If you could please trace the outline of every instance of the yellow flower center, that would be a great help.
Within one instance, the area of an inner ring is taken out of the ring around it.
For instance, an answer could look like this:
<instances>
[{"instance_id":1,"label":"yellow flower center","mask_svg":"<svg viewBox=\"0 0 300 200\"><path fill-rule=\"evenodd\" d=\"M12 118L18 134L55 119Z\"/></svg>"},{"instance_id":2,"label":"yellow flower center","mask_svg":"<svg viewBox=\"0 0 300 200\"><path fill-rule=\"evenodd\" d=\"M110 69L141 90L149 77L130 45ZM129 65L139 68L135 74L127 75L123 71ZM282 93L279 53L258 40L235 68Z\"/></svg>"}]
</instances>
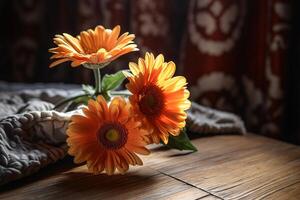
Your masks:
<instances>
[{"instance_id":1,"label":"yellow flower center","mask_svg":"<svg viewBox=\"0 0 300 200\"><path fill-rule=\"evenodd\" d=\"M117 130L113 128L113 129L108 130L105 135L106 139L112 142L114 142L118 141L118 140L120 137L120 133L117 131L119 130Z\"/></svg>"},{"instance_id":2,"label":"yellow flower center","mask_svg":"<svg viewBox=\"0 0 300 200\"><path fill-rule=\"evenodd\" d=\"M139 103L139 107L141 111L141 112L147 116L152 117L159 116L161 113L164 107L164 98L161 89L154 85L150 85L146 87L145 87L143 91L142 90Z\"/></svg>"},{"instance_id":3,"label":"yellow flower center","mask_svg":"<svg viewBox=\"0 0 300 200\"><path fill-rule=\"evenodd\" d=\"M104 147L108 149L119 149L123 147L126 143L128 138L128 132L126 127L121 124L117 122L112 122L110 123L106 123L101 126L97 133L98 142Z\"/></svg>"}]
</instances>

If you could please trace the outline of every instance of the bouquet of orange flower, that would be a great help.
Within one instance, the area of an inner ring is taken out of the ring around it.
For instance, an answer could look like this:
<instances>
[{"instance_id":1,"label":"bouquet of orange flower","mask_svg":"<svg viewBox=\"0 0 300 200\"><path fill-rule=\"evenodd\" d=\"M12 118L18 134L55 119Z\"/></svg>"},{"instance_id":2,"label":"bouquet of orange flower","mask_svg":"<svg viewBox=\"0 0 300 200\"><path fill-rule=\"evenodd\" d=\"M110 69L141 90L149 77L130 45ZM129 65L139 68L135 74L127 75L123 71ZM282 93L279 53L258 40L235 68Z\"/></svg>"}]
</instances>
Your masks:
<instances>
[{"instance_id":1,"label":"bouquet of orange flower","mask_svg":"<svg viewBox=\"0 0 300 200\"><path fill-rule=\"evenodd\" d=\"M190 108L191 103L188 99L190 93L186 88L187 83L185 78L181 76L174 76L176 67L173 61L165 62L162 54L156 57L151 53L146 53L145 58L139 58L137 63L129 62L129 69L101 77L100 70L119 57L130 52L138 51L137 45L133 43L134 34L125 33L120 36L120 26L116 26L113 30L106 29L102 26L98 26L93 30L82 31L76 38L66 33L54 36L54 43L58 46L49 50L54 55L50 58L55 60L49 67L53 67L63 62L71 61L71 67L83 66L94 71L95 78L95 86L83 86L84 94L72 97L62 102L58 106L71 101L75 101L86 105L82 107L82 114L72 115L67 132L68 137L67 142L69 148L68 153L75 157L74 162L79 163L86 162L89 170L96 174L104 171L110 175L118 171L123 174L129 169L129 165L143 165L142 161L137 154L148 155L150 152L146 145L162 143L170 147L195 151L196 149L190 142L185 132L185 128L187 115L186 110ZM125 85L128 91L115 95L115 91L127 77L129 82Z\"/></svg>"}]
</instances>

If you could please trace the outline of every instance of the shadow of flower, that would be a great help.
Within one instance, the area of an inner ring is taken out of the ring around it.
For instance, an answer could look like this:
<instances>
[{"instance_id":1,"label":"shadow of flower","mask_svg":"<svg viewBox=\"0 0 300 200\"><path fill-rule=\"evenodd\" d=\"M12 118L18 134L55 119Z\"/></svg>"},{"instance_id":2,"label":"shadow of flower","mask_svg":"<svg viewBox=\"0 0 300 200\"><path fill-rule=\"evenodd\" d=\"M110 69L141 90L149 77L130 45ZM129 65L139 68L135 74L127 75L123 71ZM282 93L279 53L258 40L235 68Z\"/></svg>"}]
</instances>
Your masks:
<instances>
[{"instance_id":1,"label":"shadow of flower","mask_svg":"<svg viewBox=\"0 0 300 200\"><path fill-rule=\"evenodd\" d=\"M123 199L125 194L127 198L134 197L142 192L146 188L148 188L155 184L158 180L154 177L158 174L152 170L142 169L144 170L136 170L130 171L124 175L118 174L109 176L105 174L94 175L90 173L84 171L74 172L67 172L62 175L57 180L51 187L54 193L51 193L51 197L63 198L73 194L75 199L83 199L88 196L90 200L91 199L100 199L110 197L113 199Z\"/></svg>"}]
</instances>

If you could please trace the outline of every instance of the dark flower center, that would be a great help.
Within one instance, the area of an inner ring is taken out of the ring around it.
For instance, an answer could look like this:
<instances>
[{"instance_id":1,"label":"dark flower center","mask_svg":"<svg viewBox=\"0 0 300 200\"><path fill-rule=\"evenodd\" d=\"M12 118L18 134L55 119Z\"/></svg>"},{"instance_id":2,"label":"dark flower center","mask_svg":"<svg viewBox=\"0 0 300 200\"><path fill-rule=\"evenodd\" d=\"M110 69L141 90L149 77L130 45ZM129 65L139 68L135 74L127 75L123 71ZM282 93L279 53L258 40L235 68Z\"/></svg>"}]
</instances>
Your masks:
<instances>
[{"instance_id":1,"label":"dark flower center","mask_svg":"<svg viewBox=\"0 0 300 200\"><path fill-rule=\"evenodd\" d=\"M127 141L128 137L128 132L126 128L121 124L117 122L113 122L111 123L106 123L100 127L100 128L97 135L98 136L98 140L102 145L108 149L115 149L113 150L119 149L125 145Z\"/></svg>"},{"instance_id":2,"label":"dark flower center","mask_svg":"<svg viewBox=\"0 0 300 200\"><path fill-rule=\"evenodd\" d=\"M141 93L140 94L140 98L139 105L140 111L144 114L149 117L153 117L158 116L160 115L162 110L164 106L164 98L161 89L155 85L150 85L146 87L145 87Z\"/></svg>"}]
</instances>

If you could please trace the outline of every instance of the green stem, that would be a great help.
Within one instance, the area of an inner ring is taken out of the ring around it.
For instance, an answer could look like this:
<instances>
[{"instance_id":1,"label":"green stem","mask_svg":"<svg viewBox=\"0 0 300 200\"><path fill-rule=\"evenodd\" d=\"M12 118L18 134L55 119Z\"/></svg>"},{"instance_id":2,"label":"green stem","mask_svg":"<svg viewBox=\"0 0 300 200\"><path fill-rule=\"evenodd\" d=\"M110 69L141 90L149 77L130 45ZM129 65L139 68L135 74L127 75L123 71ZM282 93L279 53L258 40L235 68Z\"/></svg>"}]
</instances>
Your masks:
<instances>
[{"instance_id":1,"label":"green stem","mask_svg":"<svg viewBox=\"0 0 300 200\"><path fill-rule=\"evenodd\" d=\"M99 96L97 95L101 94L101 75L100 70L98 67L97 69L93 69L93 71L95 79L95 96Z\"/></svg>"},{"instance_id":2,"label":"green stem","mask_svg":"<svg viewBox=\"0 0 300 200\"><path fill-rule=\"evenodd\" d=\"M81 94L83 95L78 95L61 101L54 107L54 111L55 110L65 104L78 98L81 97L90 96L87 94Z\"/></svg>"}]
</instances>

